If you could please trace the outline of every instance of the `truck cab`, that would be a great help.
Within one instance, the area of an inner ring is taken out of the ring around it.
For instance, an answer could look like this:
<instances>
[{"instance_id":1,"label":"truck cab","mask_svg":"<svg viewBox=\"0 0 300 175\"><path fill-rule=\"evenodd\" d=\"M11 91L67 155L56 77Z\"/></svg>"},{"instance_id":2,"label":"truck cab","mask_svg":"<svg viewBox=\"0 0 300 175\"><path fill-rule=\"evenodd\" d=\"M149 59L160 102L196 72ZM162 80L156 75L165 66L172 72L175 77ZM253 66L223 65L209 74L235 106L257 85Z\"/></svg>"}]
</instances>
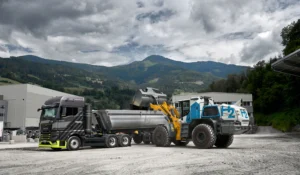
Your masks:
<instances>
[{"instance_id":1,"label":"truck cab","mask_svg":"<svg viewBox=\"0 0 300 175\"><path fill-rule=\"evenodd\" d=\"M40 133L39 148L51 148L54 150L66 149L71 150L76 150L83 146L100 147L110 147L108 148L119 146L130 146L130 136L126 134L117 134L118 131L112 131L109 126L110 122L109 118L104 121L104 117L99 115L99 111L92 111L90 105L85 103L85 99L83 97L71 96L62 96L60 97L54 97L46 101L38 111L42 110L40 118Z\"/></svg>"}]
</instances>

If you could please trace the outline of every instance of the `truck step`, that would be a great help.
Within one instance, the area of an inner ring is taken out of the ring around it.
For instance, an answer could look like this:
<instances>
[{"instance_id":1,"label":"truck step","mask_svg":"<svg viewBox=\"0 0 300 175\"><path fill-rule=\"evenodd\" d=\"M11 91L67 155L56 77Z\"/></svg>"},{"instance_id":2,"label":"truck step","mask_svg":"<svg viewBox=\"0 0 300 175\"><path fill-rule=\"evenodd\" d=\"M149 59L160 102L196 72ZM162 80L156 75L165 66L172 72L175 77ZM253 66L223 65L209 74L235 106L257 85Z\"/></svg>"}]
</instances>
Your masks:
<instances>
[{"instance_id":1,"label":"truck step","mask_svg":"<svg viewBox=\"0 0 300 175\"><path fill-rule=\"evenodd\" d=\"M187 138L189 135L189 124L187 123L182 123L181 126L181 138Z\"/></svg>"}]
</instances>

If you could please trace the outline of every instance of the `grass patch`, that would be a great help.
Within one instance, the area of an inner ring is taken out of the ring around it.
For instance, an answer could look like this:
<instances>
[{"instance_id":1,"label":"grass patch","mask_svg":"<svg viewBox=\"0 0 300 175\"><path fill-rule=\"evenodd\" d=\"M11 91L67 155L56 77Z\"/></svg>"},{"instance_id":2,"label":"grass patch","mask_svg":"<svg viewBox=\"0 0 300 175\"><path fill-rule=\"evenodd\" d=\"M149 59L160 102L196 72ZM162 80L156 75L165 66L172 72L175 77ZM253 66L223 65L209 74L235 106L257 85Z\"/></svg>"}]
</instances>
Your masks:
<instances>
[{"instance_id":1,"label":"grass patch","mask_svg":"<svg viewBox=\"0 0 300 175\"><path fill-rule=\"evenodd\" d=\"M27 74L28 77L34 78L38 80L40 79L40 78L31 74Z\"/></svg>"},{"instance_id":2,"label":"grass patch","mask_svg":"<svg viewBox=\"0 0 300 175\"><path fill-rule=\"evenodd\" d=\"M19 82L11 79L7 78L0 77L0 85L13 84L21 84Z\"/></svg>"}]
</instances>

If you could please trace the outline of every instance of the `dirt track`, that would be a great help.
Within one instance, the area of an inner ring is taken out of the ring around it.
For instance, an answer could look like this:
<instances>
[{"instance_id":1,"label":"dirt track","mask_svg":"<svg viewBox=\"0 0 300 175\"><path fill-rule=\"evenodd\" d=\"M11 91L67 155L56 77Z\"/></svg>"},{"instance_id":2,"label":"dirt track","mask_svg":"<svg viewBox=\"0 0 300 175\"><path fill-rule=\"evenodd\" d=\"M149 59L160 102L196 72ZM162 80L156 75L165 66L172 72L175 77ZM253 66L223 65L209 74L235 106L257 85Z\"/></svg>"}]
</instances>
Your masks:
<instances>
[{"instance_id":1,"label":"dirt track","mask_svg":"<svg viewBox=\"0 0 300 175\"><path fill-rule=\"evenodd\" d=\"M84 149L72 152L68 151L59 151L59 152L44 150L39 150L35 148L0 150L0 174L11 174L15 175L20 174L157 174L228 174L300 174L300 139L282 134L270 135L246 135L236 136L233 145L227 149L219 149L215 148L206 150L195 149L192 142L186 147L181 147L159 148L152 145L134 145L124 148L116 148Z\"/></svg>"}]
</instances>

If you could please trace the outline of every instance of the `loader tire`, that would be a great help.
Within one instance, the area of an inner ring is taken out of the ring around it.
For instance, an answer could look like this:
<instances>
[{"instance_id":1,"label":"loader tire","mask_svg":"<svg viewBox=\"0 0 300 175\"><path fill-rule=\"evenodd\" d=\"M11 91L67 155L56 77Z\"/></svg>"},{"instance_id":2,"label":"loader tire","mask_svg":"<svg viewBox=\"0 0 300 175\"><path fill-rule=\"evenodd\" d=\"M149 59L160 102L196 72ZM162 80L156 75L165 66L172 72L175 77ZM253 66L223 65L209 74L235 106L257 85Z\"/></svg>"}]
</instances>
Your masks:
<instances>
[{"instance_id":1,"label":"loader tire","mask_svg":"<svg viewBox=\"0 0 300 175\"><path fill-rule=\"evenodd\" d=\"M153 140L156 146L161 147L166 147L170 146L171 142L170 137L169 139L169 134L166 128L167 127L165 127L161 125L160 125L156 127L154 131L152 136L152 140Z\"/></svg>"},{"instance_id":2,"label":"loader tire","mask_svg":"<svg viewBox=\"0 0 300 175\"><path fill-rule=\"evenodd\" d=\"M133 137L133 141L137 144L143 143L142 142L142 136L140 135L134 134Z\"/></svg>"},{"instance_id":3,"label":"loader tire","mask_svg":"<svg viewBox=\"0 0 300 175\"><path fill-rule=\"evenodd\" d=\"M216 137L213 129L210 125L204 124L199 124L193 129L192 134L192 138L193 142L197 148L203 149L207 149L212 148L216 141Z\"/></svg>"},{"instance_id":4,"label":"loader tire","mask_svg":"<svg viewBox=\"0 0 300 175\"><path fill-rule=\"evenodd\" d=\"M228 148L233 142L234 136L232 135L218 135L217 138L215 145L216 147L221 148Z\"/></svg>"},{"instance_id":5,"label":"loader tire","mask_svg":"<svg viewBox=\"0 0 300 175\"><path fill-rule=\"evenodd\" d=\"M188 145L189 141L174 141L173 143L177 146L184 146Z\"/></svg>"}]
</instances>

